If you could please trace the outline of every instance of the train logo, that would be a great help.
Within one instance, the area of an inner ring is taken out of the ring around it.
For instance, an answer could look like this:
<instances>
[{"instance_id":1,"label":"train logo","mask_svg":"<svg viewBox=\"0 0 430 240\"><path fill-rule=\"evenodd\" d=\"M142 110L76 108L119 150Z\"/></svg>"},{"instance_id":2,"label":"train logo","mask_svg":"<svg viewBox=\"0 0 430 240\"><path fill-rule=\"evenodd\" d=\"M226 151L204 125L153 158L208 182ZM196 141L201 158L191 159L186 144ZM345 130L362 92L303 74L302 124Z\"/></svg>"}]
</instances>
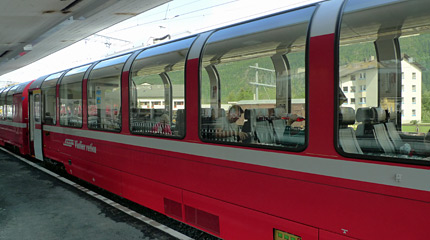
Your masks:
<instances>
[{"instance_id":1,"label":"train logo","mask_svg":"<svg viewBox=\"0 0 430 240\"><path fill-rule=\"evenodd\" d=\"M63 146L72 147L74 146L74 140L70 139L65 139L64 144L63 142Z\"/></svg>"},{"instance_id":2,"label":"train logo","mask_svg":"<svg viewBox=\"0 0 430 240\"><path fill-rule=\"evenodd\" d=\"M63 146L72 147L74 146L77 149L89 152L96 153L97 151L97 149L94 145L93 147L93 143L91 143L88 145L82 143L82 141L75 140L71 139L65 139Z\"/></svg>"}]
</instances>

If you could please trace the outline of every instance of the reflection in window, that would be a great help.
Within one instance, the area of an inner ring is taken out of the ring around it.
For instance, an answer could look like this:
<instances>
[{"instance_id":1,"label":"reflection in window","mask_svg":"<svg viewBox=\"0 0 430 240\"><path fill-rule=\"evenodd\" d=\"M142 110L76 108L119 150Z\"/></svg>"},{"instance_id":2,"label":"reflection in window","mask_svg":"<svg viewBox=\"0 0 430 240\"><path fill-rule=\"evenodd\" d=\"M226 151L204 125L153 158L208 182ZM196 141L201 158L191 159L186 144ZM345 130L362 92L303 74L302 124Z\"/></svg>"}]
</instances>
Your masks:
<instances>
[{"instance_id":1,"label":"reflection in window","mask_svg":"<svg viewBox=\"0 0 430 240\"><path fill-rule=\"evenodd\" d=\"M61 82L60 87L60 125L64 126L75 127L82 127L82 80L86 71L90 65L85 66L73 69L66 73Z\"/></svg>"},{"instance_id":2,"label":"reflection in window","mask_svg":"<svg viewBox=\"0 0 430 240\"><path fill-rule=\"evenodd\" d=\"M201 77L200 91L201 137L205 140L223 143L235 143L265 146L271 146L295 148L303 148L305 143L305 121L306 107L305 75L306 71L305 56L306 37L309 20L314 9L311 7L294 12L283 14L217 31L208 39L203 56L201 67Z\"/></svg>"},{"instance_id":3,"label":"reflection in window","mask_svg":"<svg viewBox=\"0 0 430 240\"><path fill-rule=\"evenodd\" d=\"M56 85L59 79L63 73L59 73L53 74L47 77L44 81L41 88L42 92L42 104L43 108L42 121L43 124L54 125L56 125L56 108L57 110L56 101Z\"/></svg>"},{"instance_id":4,"label":"reflection in window","mask_svg":"<svg viewBox=\"0 0 430 240\"><path fill-rule=\"evenodd\" d=\"M17 111L18 107L16 106L18 102L16 98L14 102L14 95L19 85L15 85L8 90L6 100L6 119L10 121L12 121L17 114Z\"/></svg>"},{"instance_id":5,"label":"reflection in window","mask_svg":"<svg viewBox=\"0 0 430 240\"><path fill-rule=\"evenodd\" d=\"M112 131L121 131L121 74L124 63L130 55L124 55L118 57L102 61L95 66L91 72L88 81L88 128L93 129Z\"/></svg>"},{"instance_id":6,"label":"reflection in window","mask_svg":"<svg viewBox=\"0 0 430 240\"><path fill-rule=\"evenodd\" d=\"M358 9L366 5L362 0L349 0L346 5L344 14L341 22L339 52L339 86L350 84L356 86L351 77L355 72L366 73L360 76L360 91L354 95L360 99L361 105L351 105L339 108L338 128L338 146L343 153L362 154L368 156L399 158L405 161L414 162L421 160L430 160L430 138L427 128L419 127L421 123L430 122L430 87L425 85L430 83L428 71L430 67L429 54L426 50L430 41L430 14L428 10L430 6L430 1L405 1L392 4L378 5L364 9ZM380 16L375 18L368 16Z\"/></svg>"},{"instance_id":7,"label":"reflection in window","mask_svg":"<svg viewBox=\"0 0 430 240\"><path fill-rule=\"evenodd\" d=\"M185 58L194 38L190 38L157 47L151 48L144 51L138 55L132 66L130 82L130 118L131 132L135 134L141 134L184 137L185 121L185 110L184 106L185 96L185 90L184 86L185 80Z\"/></svg>"},{"instance_id":8,"label":"reflection in window","mask_svg":"<svg viewBox=\"0 0 430 240\"><path fill-rule=\"evenodd\" d=\"M2 111L0 115L0 118L1 120L5 120L6 118L6 97L8 90L9 92L10 86L9 88L5 88L0 94L0 104Z\"/></svg>"},{"instance_id":9,"label":"reflection in window","mask_svg":"<svg viewBox=\"0 0 430 240\"><path fill-rule=\"evenodd\" d=\"M3 96L3 98L1 97L2 95L0 92L0 120L3 120L4 106L4 101L5 103L4 98ZM4 89L3 91L5 91Z\"/></svg>"}]
</instances>

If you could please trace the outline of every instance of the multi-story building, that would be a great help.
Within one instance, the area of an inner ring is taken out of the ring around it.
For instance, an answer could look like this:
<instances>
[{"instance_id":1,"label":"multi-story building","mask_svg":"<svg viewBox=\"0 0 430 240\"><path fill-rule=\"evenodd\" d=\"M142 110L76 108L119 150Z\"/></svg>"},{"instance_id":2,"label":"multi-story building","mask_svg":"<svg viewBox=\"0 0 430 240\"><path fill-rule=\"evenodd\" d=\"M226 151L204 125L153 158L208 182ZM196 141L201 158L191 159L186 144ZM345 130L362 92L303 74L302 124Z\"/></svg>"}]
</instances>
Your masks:
<instances>
[{"instance_id":1,"label":"multi-story building","mask_svg":"<svg viewBox=\"0 0 430 240\"><path fill-rule=\"evenodd\" d=\"M340 87L344 94L346 99L342 106L349 107L356 109L363 107L373 107L378 106L378 87L383 88L393 83L389 82L384 86L378 86L378 63L373 56L370 60L351 64L347 66L342 66L340 73ZM412 58L404 54L401 63L402 74L401 72L401 107L402 123L410 123L412 120L421 121L421 99L422 75L423 67ZM385 108L389 108L389 112L393 112L393 104L385 104ZM382 105L385 103L379 103Z\"/></svg>"},{"instance_id":2,"label":"multi-story building","mask_svg":"<svg viewBox=\"0 0 430 240\"><path fill-rule=\"evenodd\" d=\"M137 107L140 109L165 109L165 89L164 85L143 85L138 87L137 88L137 96L138 96L137 100L138 104ZM184 103L185 99L184 94L184 85L172 85L172 96L173 106L172 110L184 109Z\"/></svg>"}]
</instances>

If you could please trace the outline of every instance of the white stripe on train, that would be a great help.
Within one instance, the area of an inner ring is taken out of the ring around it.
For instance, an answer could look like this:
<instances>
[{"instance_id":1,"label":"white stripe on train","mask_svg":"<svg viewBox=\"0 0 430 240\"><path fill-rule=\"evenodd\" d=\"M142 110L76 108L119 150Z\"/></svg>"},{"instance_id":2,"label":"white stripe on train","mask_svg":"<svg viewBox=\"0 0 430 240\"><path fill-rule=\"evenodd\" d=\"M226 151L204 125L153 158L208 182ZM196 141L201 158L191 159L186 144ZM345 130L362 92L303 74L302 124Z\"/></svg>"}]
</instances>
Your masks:
<instances>
[{"instance_id":1,"label":"white stripe on train","mask_svg":"<svg viewBox=\"0 0 430 240\"><path fill-rule=\"evenodd\" d=\"M300 172L353 180L399 187L426 191L430 191L430 174L428 170L422 169L384 165L376 163L368 163L349 161L343 161L335 159L295 155L294 154L270 152L256 149L244 149L220 145L213 145L146 137L125 135L114 133L49 126L44 126L45 131L98 140L124 144L135 146L188 154L256 165Z\"/></svg>"}]
</instances>

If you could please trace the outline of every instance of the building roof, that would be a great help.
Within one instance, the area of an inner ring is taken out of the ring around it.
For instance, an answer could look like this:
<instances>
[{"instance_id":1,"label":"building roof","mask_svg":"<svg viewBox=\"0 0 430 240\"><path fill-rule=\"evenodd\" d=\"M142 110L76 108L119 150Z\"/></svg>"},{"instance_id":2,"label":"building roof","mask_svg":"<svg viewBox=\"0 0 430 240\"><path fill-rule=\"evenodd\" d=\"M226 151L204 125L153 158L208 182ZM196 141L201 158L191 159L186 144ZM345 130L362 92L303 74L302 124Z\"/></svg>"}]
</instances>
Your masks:
<instances>
[{"instance_id":1,"label":"building roof","mask_svg":"<svg viewBox=\"0 0 430 240\"><path fill-rule=\"evenodd\" d=\"M157 98L164 99L164 85L140 85L138 86L137 87L137 91L139 98L152 98L150 99ZM183 84L179 85L178 84L176 85L172 85L172 97L175 98L184 98L185 89Z\"/></svg>"},{"instance_id":2,"label":"building roof","mask_svg":"<svg viewBox=\"0 0 430 240\"><path fill-rule=\"evenodd\" d=\"M344 77L361 71L373 69L377 68L378 65L380 69L385 67L386 66L382 63L377 62L377 60L372 57L371 60L360 62L352 63L347 65L341 66L340 65L339 75L340 77ZM417 62L411 57L406 54L403 54L402 61L404 61L414 66L421 71L425 71L427 69L426 68Z\"/></svg>"}]
</instances>

